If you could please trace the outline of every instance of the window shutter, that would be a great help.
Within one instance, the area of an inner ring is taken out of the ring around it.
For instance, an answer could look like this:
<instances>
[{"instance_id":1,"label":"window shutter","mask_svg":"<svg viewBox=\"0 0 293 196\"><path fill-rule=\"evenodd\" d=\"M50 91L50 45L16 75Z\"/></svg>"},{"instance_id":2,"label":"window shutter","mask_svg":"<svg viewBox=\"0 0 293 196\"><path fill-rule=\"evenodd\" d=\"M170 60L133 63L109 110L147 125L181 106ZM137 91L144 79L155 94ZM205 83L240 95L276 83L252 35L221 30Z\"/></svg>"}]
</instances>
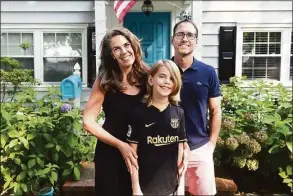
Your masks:
<instances>
[{"instance_id":1,"label":"window shutter","mask_svg":"<svg viewBox=\"0 0 293 196\"><path fill-rule=\"evenodd\" d=\"M218 69L219 74L219 78L222 83L228 83L230 77L234 77L235 75L235 66L236 38L236 26L222 26L220 27L219 40L219 71Z\"/></svg>"},{"instance_id":2,"label":"window shutter","mask_svg":"<svg viewBox=\"0 0 293 196\"><path fill-rule=\"evenodd\" d=\"M95 27L88 27L87 37L88 55L87 54L88 60L88 82L87 86L91 89L96 78L96 56L95 39Z\"/></svg>"}]
</instances>

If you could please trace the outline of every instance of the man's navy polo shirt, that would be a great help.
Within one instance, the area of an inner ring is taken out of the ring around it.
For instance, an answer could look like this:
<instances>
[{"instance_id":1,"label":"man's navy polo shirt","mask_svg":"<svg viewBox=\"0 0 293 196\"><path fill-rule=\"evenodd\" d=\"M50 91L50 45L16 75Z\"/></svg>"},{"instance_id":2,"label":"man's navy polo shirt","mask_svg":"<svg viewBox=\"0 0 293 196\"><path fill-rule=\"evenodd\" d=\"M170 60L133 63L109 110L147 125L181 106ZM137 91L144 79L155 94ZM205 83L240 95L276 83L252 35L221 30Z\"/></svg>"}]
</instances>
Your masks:
<instances>
[{"instance_id":1,"label":"man's navy polo shirt","mask_svg":"<svg viewBox=\"0 0 293 196\"><path fill-rule=\"evenodd\" d=\"M191 150L196 149L200 147L209 142L209 131L207 122L208 112L208 99L210 98L217 97L221 95L220 90L219 80L215 70L212 66L206 64L194 58L192 65L187 69L184 72L180 69L182 76L181 102L181 106L184 110L185 116L185 124L188 141ZM171 59L174 60L174 57Z\"/></svg>"}]
</instances>

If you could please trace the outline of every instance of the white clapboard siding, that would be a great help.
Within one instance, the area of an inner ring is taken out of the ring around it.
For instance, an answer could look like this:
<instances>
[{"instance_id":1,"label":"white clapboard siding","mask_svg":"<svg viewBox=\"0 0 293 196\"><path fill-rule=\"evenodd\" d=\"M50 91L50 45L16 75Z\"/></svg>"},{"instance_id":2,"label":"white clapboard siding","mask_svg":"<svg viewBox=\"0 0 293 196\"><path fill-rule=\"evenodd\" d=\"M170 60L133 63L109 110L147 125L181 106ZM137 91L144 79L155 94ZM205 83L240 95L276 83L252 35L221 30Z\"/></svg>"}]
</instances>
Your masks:
<instances>
[{"instance_id":1,"label":"white clapboard siding","mask_svg":"<svg viewBox=\"0 0 293 196\"><path fill-rule=\"evenodd\" d=\"M217 34L203 34L202 38L201 43L204 43L204 45L209 46L218 46L219 44L219 35Z\"/></svg>"},{"instance_id":2,"label":"white clapboard siding","mask_svg":"<svg viewBox=\"0 0 293 196\"><path fill-rule=\"evenodd\" d=\"M4 24L47 24L51 23L56 24L64 23L69 24L83 24L94 23L94 1L1 1L1 23Z\"/></svg>"},{"instance_id":3,"label":"white clapboard siding","mask_svg":"<svg viewBox=\"0 0 293 196\"><path fill-rule=\"evenodd\" d=\"M292 11L292 1L285 1L205 1L203 5L203 10L206 11L240 11L238 12L245 11Z\"/></svg>"},{"instance_id":4,"label":"white clapboard siding","mask_svg":"<svg viewBox=\"0 0 293 196\"><path fill-rule=\"evenodd\" d=\"M279 26L292 24L292 1L202 1L202 38L200 41L202 45L202 57L205 62L214 66L214 67L218 67L219 38L219 34L220 26L236 26L240 24L248 24L256 26L271 24Z\"/></svg>"},{"instance_id":5,"label":"white clapboard siding","mask_svg":"<svg viewBox=\"0 0 293 196\"><path fill-rule=\"evenodd\" d=\"M209 46L203 45L202 48L202 57L218 57L219 47L217 46Z\"/></svg>"},{"instance_id":6,"label":"white clapboard siding","mask_svg":"<svg viewBox=\"0 0 293 196\"><path fill-rule=\"evenodd\" d=\"M45 12L64 11L72 11L77 12L90 11L94 11L94 1L1 1L1 12L7 12L5 11L14 12L25 12L40 11Z\"/></svg>"},{"instance_id":7,"label":"white clapboard siding","mask_svg":"<svg viewBox=\"0 0 293 196\"><path fill-rule=\"evenodd\" d=\"M218 68L218 57L202 57L202 60L203 62L212 66L215 68Z\"/></svg>"},{"instance_id":8,"label":"white clapboard siding","mask_svg":"<svg viewBox=\"0 0 293 196\"><path fill-rule=\"evenodd\" d=\"M212 12L204 11L203 14L203 23L208 22L212 23L217 22L228 22L249 23L286 23L291 24L292 22L292 11L274 11L256 12L252 12L248 11L244 12L238 12L234 11L228 12L224 11L218 12Z\"/></svg>"}]
</instances>

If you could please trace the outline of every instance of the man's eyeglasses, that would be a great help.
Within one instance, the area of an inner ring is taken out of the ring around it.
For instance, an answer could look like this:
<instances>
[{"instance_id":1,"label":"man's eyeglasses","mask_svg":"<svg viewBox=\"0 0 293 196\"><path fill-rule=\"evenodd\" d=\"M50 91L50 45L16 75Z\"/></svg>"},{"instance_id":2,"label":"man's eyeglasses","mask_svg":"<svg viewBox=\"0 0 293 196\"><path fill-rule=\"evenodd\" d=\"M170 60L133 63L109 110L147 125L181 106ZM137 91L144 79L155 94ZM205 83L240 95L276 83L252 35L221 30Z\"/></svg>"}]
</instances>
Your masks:
<instances>
[{"instance_id":1,"label":"man's eyeglasses","mask_svg":"<svg viewBox=\"0 0 293 196\"><path fill-rule=\"evenodd\" d=\"M193 33L188 32L190 33L179 32L177 33L175 33L174 37L181 40L182 39L186 36L188 40L194 40L197 36L197 34Z\"/></svg>"}]
</instances>

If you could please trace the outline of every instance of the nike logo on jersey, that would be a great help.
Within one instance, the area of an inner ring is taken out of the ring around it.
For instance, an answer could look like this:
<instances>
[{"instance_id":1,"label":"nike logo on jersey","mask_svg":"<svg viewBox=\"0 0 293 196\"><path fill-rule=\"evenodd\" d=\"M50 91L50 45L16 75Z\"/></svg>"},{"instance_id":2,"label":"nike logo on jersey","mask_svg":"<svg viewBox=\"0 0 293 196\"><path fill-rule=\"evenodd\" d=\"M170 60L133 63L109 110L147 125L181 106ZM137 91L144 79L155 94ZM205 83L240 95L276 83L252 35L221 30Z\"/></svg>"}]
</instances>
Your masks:
<instances>
[{"instance_id":1,"label":"nike logo on jersey","mask_svg":"<svg viewBox=\"0 0 293 196\"><path fill-rule=\"evenodd\" d=\"M153 123L147 124L145 124L145 127L149 127L153 125L154 124L156 123L154 121Z\"/></svg>"}]
</instances>

